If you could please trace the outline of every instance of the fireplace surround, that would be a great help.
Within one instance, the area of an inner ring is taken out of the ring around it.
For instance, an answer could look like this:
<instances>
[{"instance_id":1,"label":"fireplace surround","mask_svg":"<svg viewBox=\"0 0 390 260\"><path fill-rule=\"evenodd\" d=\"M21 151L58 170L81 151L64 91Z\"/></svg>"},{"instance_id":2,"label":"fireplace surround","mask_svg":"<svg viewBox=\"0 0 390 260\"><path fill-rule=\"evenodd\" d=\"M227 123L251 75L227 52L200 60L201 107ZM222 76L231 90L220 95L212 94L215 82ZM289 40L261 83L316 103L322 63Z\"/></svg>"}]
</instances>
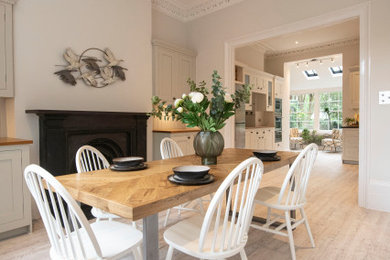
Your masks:
<instances>
[{"instance_id":1,"label":"fireplace surround","mask_svg":"<svg viewBox=\"0 0 390 260\"><path fill-rule=\"evenodd\" d=\"M109 112L87 111L40 110L26 110L26 113L33 113L39 116L39 151L40 165L56 176L72 173L76 172L75 161L75 156L79 147L86 144L93 146L103 153L110 163L112 158L124 156L141 156L146 158L146 122L148 118L146 113Z\"/></svg>"}]
</instances>

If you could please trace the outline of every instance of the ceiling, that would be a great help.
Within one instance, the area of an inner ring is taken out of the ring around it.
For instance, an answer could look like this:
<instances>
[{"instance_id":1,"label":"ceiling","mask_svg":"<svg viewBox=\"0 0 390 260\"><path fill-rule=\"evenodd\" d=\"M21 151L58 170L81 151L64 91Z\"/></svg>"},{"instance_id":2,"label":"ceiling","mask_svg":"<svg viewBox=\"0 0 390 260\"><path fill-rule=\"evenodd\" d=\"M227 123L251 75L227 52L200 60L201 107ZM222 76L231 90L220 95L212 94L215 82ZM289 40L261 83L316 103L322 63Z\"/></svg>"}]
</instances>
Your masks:
<instances>
[{"instance_id":1,"label":"ceiling","mask_svg":"<svg viewBox=\"0 0 390 260\"><path fill-rule=\"evenodd\" d=\"M167 15L184 22L190 21L200 17L222 9L240 2L244 0L152 0L152 4L153 8L166 14Z\"/></svg>"},{"instance_id":2,"label":"ceiling","mask_svg":"<svg viewBox=\"0 0 390 260\"><path fill-rule=\"evenodd\" d=\"M314 60L305 60L297 62L291 62L287 64L290 74L290 83L291 91L300 91L320 89L342 88L342 77L333 77L328 67L342 66L342 55L340 54L323 57L319 57ZM305 70L315 70L318 74L318 79L314 79L308 80L304 73ZM333 61L330 60L332 57ZM321 59L322 65L320 62ZM298 62L299 64L297 67Z\"/></svg>"},{"instance_id":3,"label":"ceiling","mask_svg":"<svg viewBox=\"0 0 390 260\"><path fill-rule=\"evenodd\" d=\"M329 25L325 27L318 27L306 30L271 38L257 42L253 45L264 50L266 56L270 56L282 54L285 54L294 50L305 49L317 46L318 47L343 42L355 41L359 39L359 19L351 19L341 23Z\"/></svg>"}]
</instances>

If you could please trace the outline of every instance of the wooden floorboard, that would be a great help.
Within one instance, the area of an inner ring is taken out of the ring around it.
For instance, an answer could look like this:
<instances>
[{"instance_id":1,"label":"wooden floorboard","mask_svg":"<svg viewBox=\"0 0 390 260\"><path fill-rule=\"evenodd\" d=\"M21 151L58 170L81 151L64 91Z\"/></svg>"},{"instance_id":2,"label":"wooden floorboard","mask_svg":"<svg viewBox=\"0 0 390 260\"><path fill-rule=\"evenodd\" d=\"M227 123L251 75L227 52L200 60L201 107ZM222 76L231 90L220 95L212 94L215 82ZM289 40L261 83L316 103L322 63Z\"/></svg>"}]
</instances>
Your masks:
<instances>
[{"instance_id":1,"label":"wooden floorboard","mask_svg":"<svg viewBox=\"0 0 390 260\"><path fill-rule=\"evenodd\" d=\"M381 212L359 208L357 204L358 184L358 165L342 165L341 160L341 153L320 152L309 183L307 198L308 203L305 208L317 248L312 248L304 226L299 226L294 232L297 259L390 259L390 213ZM45 229L40 221L35 221L33 233L6 240L0 242L0 259L49 259L49 245ZM250 229L248 242L245 249L249 259L290 259L290 251L287 238L256 230ZM284 168L265 175L260 186L275 185L280 185L288 168ZM164 218L164 213L160 213L160 260L165 258L167 247L162 238L164 229L162 225ZM174 251L174 259L194 259L176 251ZM174 211L168 225L174 224L178 219ZM256 207L256 215L264 215L264 210ZM192 213L184 213L182 217L189 217ZM239 256L230 259L240 259Z\"/></svg>"}]
</instances>

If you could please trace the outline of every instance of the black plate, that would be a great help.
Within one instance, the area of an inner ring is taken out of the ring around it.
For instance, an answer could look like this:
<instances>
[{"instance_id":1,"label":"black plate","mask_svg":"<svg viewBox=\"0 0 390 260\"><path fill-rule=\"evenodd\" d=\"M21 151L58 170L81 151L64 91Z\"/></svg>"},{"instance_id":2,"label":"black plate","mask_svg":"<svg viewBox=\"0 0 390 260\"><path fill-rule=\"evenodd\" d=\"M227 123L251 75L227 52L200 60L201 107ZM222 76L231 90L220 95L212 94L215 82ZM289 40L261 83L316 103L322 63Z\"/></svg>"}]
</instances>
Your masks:
<instances>
[{"instance_id":1,"label":"black plate","mask_svg":"<svg viewBox=\"0 0 390 260\"><path fill-rule=\"evenodd\" d=\"M147 168L147 165L143 163L141 164L140 164L136 166L128 166L124 167L115 165L116 164L110 165L110 169L114 171L133 171L142 170Z\"/></svg>"},{"instance_id":2,"label":"black plate","mask_svg":"<svg viewBox=\"0 0 390 260\"><path fill-rule=\"evenodd\" d=\"M200 179L188 180L179 180L176 176L176 179L173 174L168 176L168 180L173 183L175 184L186 185L201 185L208 184L214 181L215 177L211 174L207 174L204 178Z\"/></svg>"},{"instance_id":3,"label":"black plate","mask_svg":"<svg viewBox=\"0 0 390 260\"><path fill-rule=\"evenodd\" d=\"M280 161L281 159L281 157L276 155L277 156L271 157L264 157L255 155L256 157L260 159L260 160L265 162L270 161Z\"/></svg>"}]
</instances>

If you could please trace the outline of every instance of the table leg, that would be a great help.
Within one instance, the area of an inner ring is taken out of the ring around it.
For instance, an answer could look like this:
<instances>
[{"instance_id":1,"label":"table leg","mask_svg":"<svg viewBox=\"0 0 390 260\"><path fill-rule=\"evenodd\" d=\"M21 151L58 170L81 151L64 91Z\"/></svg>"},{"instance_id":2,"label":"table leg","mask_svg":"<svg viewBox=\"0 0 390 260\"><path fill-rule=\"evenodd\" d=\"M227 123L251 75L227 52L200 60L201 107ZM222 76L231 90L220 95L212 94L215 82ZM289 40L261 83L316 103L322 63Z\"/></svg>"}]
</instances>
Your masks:
<instances>
[{"instance_id":1,"label":"table leg","mask_svg":"<svg viewBox=\"0 0 390 260\"><path fill-rule=\"evenodd\" d=\"M144 218L143 219L143 259L146 260L158 260L159 258L158 234L158 214L153 214L155 215L148 216Z\"/></svg>"}]
</instances>

